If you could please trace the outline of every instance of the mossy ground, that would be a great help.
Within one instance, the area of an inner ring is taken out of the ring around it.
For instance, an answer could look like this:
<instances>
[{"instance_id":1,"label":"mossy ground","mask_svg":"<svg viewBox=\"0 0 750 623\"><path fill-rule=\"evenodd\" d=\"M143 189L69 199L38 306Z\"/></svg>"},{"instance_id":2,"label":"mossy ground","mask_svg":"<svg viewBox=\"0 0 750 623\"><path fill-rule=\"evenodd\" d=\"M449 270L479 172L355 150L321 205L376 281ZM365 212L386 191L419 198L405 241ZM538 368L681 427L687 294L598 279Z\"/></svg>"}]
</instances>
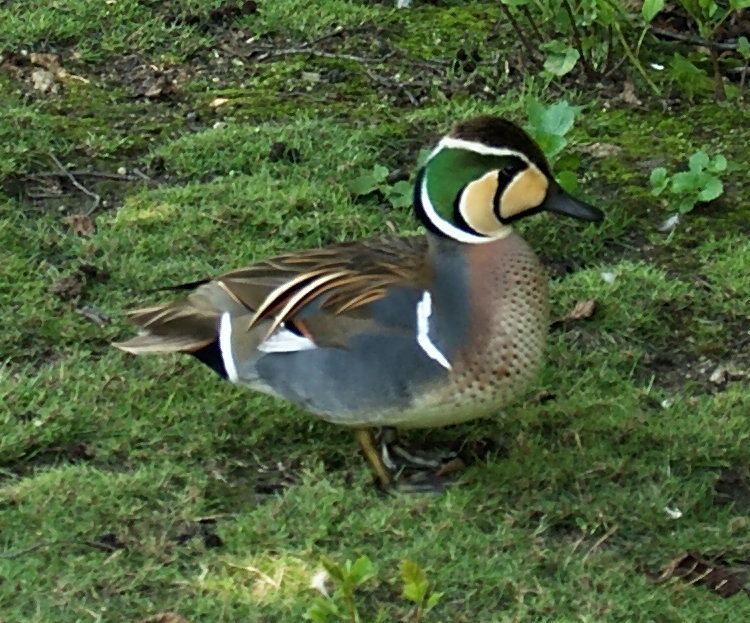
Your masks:
<instances>
[{"instance_id":1,"label":"mossy ground","mask_svg":"<svg viewBox=\"0 0 750 623\"><path fill-rule=\"evenodd\" d=\"M136 621L160 611L176 610L191 621L298 621L315 598L308 585L322 554L341 561L367 554L380 572L357 596L366 621L416 620L400 593L398 565L405 557L418 562L443 598L426 621L741 621L750 618L750 604L743 594L724 601L702 586L656 585L646 576L688 549L738 562L750 558L750 392L745 378L716 385L708 377L720 365L749 366L750 260L747 108L706 103L664 112L657 101L633 110L583 88L566 96L583 107L570 149L580 155L581 192L608 214L600 229L544 216L522 227L525 235L553 269L554 314L561 317L579 300L596 299L596 315L551 333L548 362L530 396L494 419L430 432L420 442L441 446L460 440L489 449L444 496L379 496L348 432L311 419L294 407L223 384L189 358L136 359L110 348L110 341L128 335L121 310L149 299L149 288L192 280L284 250L419 228L408 210L396 211L376 196L354 199L345 182L377 163L409 170L419 150L458 117L479 112L502 113L522 122L525 97L540 88L530 81L519 84L486 64L470 79L450 65L436 73L434 61L453 58L460 46L504 54L497 3L450 3L395 12L388 3L274 1L226 15L221 1L66 3L39 0L0 8L0 48L15 70L0 73L0 353L0 622ZM704 146L735 163L721 200L692 212L670 236L655 229L670 212L646 192L650 168L680 166L694 150ZM252 37L286 48L319 38L339 25L349 30L337 50L376 59L395 49L411 92L369 76L359 61L291 55L260 63L225 52ZM72 170L111 172L124 166L130 179L78 178L101 197L93 232L76 233L65 217L87 210L94 200L58 177L51 153ZM39 94L30 88L31 67L22 52L61 51L64 69L79 77L62 80L57 94ZM602 158L590 155L587 144L612 143L622 151ZM299 158L270 159L273 142L297 149ZM86 306L115 320L101 327L80 313ZM165 92L149 99L142 93L155 83ZM535 399L541 389L555 394L552 400Z\"/></svg>"}]
</instances>

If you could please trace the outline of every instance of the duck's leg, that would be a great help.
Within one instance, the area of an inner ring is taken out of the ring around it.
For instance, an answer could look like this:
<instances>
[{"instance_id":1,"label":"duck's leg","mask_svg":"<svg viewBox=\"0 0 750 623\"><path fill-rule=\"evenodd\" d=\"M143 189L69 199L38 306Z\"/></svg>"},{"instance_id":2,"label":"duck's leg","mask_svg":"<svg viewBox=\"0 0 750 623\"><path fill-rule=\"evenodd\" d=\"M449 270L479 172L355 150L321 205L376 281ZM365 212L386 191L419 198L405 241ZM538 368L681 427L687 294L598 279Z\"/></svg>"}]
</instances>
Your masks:
<instances>
[{"instance_id":1,"label":"duck's leg","mask_svg":"<svg viewBox=\"0 0 750 623\"><path fill-rule=\"evenodd\" d=\"M354 431L355 437L366 459L371 466L382 488L386 490L391 487L393 480L388 468L383 461L376 445L372 429L358 429Z\"/></svg>"},{"instance_id":2,"label":"duck's leg","mask_svg":"<svg viewBox=\"0 0 750 623\"><path fill-rule=\"evenodd\" d=\"M380 445L380 453L383 461L392 472L406 469L411 470L423 471L432 470L441 474L447 465L453 464L458 458L458 453L446 449L429 452L409 449L399 443L396 429L391 427L383 427L378 431L377 438Z\"/></svg>"}]
</instances>

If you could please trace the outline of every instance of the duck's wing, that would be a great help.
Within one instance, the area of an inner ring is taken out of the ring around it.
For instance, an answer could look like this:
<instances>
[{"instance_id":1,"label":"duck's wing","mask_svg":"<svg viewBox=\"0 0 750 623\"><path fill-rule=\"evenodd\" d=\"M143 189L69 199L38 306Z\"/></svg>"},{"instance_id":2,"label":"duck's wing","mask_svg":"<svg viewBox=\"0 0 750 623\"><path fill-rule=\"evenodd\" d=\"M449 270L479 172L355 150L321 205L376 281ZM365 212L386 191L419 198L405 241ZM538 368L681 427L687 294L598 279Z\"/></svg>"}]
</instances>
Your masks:
<instances>
[{"instance_id":1,"label":"duck's wing","mask_svg":"<svg viewBox=\"0 0 750 623\"><path fill-rule=\"evenodd\" d=\"M222 275L214 279L175 287L191 291L186 297L165 304L129 311L130 320L141 328L141 334L127 341L114 344L120 349L135 354L178 352L196 353L219 345L223 328L242 343L233 345L235 349L250 355L252 351L276 352L345 343L348 335L383 319L371 319L368 309L395 289L423 288L429 277L425 263L427 244L424 236L375 239L280 255Z\"/></svg>"}]
</instances>

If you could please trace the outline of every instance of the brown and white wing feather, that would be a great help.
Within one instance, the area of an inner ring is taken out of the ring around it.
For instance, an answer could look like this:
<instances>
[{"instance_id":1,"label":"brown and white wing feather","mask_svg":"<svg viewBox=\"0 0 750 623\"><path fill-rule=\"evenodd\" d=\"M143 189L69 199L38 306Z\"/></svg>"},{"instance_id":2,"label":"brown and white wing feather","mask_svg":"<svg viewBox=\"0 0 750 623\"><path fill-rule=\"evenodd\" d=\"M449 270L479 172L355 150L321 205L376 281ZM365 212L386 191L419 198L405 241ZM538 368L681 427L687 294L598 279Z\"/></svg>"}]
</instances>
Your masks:
<instances>
[{"instance_id":1,"label":"brown and white wing feather","mask_svg":"<svg viewBox=\"0 0 750 623\"><path fill-rule=\"evenodd\" d=\"M186 298L162 305L129 311L129 319L143 330L141 335L115 346L136 354L198 350L216 340L221 317L227 312L233 317L248 316L247 332L262 327L264 339L288 322L315 342L317 336L307 333L306 323L295 321L295 315L309 303L318 300L323 318L307 324L326 327L325 334L332 333L335 324L340 323L342 328L356 326L363 320L357 311L386 295L389 287L400 284L418 284L426 279L424 272L426 248L425 237L389 238L337 245L327 248L280 255L222 275L213 280L197 286Z\"/></svg>"}]
</instances>

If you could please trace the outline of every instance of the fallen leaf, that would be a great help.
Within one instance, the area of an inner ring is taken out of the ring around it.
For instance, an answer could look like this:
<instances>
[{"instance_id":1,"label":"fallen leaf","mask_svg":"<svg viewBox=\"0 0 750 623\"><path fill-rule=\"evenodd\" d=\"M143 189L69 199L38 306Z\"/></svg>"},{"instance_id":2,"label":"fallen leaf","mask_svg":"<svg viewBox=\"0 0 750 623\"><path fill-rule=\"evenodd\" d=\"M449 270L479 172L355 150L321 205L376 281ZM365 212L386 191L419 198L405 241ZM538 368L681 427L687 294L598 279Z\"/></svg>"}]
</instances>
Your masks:
<instances>
[{"instance_id":1,"label":"fallen leaf","mask_svg":"<svg viewBox=\"0 0 750 623\"><path fill-rule=\"evenodd\" d=\"M77 235L88 237L94 234L96 230L94 218L84 214L75 214L64 218L63 220L71 229Z\"/></svg>"},{"instance_id":2,"label":"fallen leaf","mask_svg":"<svg viewBox=\"0 0 750 623\"><path fill-rule=\"evenodd\" d=\"M31 73L32 88L43 93L56 93L58 90L58 85L55 80L54 75L49 70L38 68Z\"/></svg>"},{"instance_id":3,"label":"fallen leaf","mask_svg":"<svg viewBox=\"0 0 750 623\"><path fill-rule=\"evenodd\" d=\"M621 93L617 99L619 99L625 103L632 106L638 106L642 105L641 100L637 97L635 93L635 89L633 83L629 81L625 81L623 85L623 89Z\"/></svg>"},{"instance_id":4,"label":"fallen leaf","mask_svg":"<svg viewBox=\"0 0 750 623\"><path fill-rule=\"evenodd\" d=\"M141 620L140 623L189 623L189 621L180 615L174 612L164 612L153 615Z\"/></svg>"},{"instance_id":5,"label":"fallen leaf","mask_svg":"<svg viewBox=\"0 0 750 623\"><path fill-rule=\"evenodd\" d=\"M552 323L553 326L558 326L567 323L590 318L595 313L596 307L596 301L592 299L578 301L566 315Z\"/></svg>"},{"instance_id":6,"label":"fallen leaf","mask_svg":"<svg viewBox=\"0 0 750 623\"><path fill-rule=\"evenodd\" d=\"M742 378L747 376L747 372L739 369L735 366L731 364L717 366L710 376L709 381L717 385L725 385L728 381Z\"/></svg>"},{"instance_id":7,"label":"fallen leaf","mask_svg":"<svg viewBox=\"0 0 750 623\"><path fill-rule=\"evenodd\" d=\"M60 58L57 54L43 53L30 53L29 58L30 62L35 65L46 69L55 75L61 70Z\"/></svg>"},{"instance_id":8,"label":"fallen leaf","mask_svg":"<svg viewBox=\"0 0 750 623\"><path fill-rule=\"evenodd\" d=\"M592 298L587 300L582 300L577 302L574 307L566 316L563 320L568 320L572 321L590 318L594 314L596 307L596 301Z\"/></svg>"},{"instance_id":9,"label":"fallen leaf","mask_svg":"<svg viewBox=\"0 0 750 623\"><path fill-rule=\"evenodd\" d=\"M725 598L730 597L743 590L748 592L746 585L748 578L747 570L734 569L721 561L712 561L692 552L687 552L672 561L662 569L660 573L652 578L658 583L663 583L673 578L678 578L688 584L700 584L707 587L720 596Z\"/></svg>"}]
</instances>

